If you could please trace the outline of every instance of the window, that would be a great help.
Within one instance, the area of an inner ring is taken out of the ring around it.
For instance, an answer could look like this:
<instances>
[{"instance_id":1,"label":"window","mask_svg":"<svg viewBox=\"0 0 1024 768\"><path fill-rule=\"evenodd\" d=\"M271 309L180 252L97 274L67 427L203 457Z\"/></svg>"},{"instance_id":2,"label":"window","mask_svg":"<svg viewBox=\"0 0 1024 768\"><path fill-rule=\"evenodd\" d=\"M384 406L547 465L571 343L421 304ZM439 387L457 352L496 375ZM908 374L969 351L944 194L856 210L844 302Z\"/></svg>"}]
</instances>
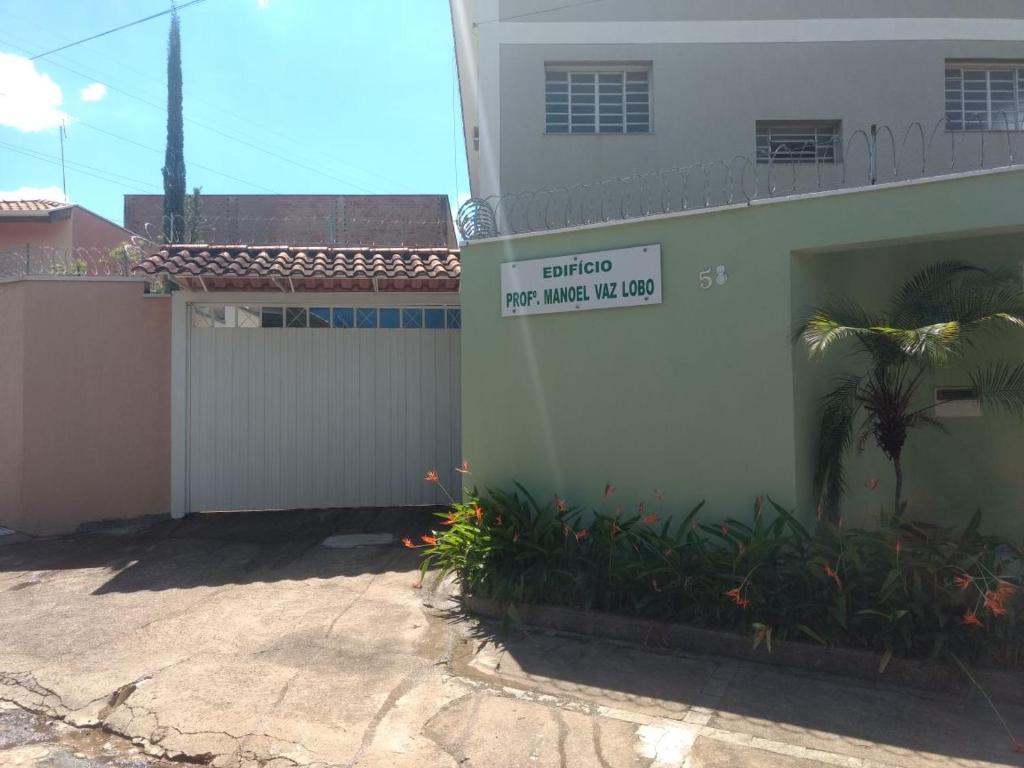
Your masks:
<instances>
[{"instance_id":1,"label":"window","mask_svg":"<svg viewBox=\"0 0 1024 768\"><path fill-rule=\"evenodd\" d=\"M422 308L402 308L402 328L423 328L423 312Z\"/></svg>"},{"instance_id":2,"label":"window","mask_svg":"<svg viewBox=\"0 0 1024 768\"><path fill-rule=\"evenodd\" d=\"M283 309L280 307L262 307L262 313L261 315L263 328L279 328L283 327Z\"/></svg>"},{"instance_id":3,"label":"window","mask_svg":"<svg viewBox=\"0 0 1024 768\"><path fill-rule=\"evenodd\" d=\"M377 308L356 308L356 327L362 329L377 327Z\"/></svg>"},{"instance_id":4,"label":"window","mask_svg":"<svg viewBox=\"0 0 1024 768\"><path fill-rule=\"evenodd\" d=\"M361 329L458 330L461 326L461 310L457 307L315 307L193 304L188 307L190 322L193 328L209 329L216 328L270 328L315 329L327 328L346 329L357 328Z\"/></svg>"},{"instance_id":5,"label":"window","mask_svg":"<svg viewBox=\"0 0 1024 768\"><path fill-rule=\"evenodd\" d=\"M424 327L428 329L444 329L445 325L445 310L441 308L426 308L424 311Z\"/></svg>"},{"instance_id":6,"label":"window","mask_svg":"<svg viewBox=\"0 0 1024 768\"><path fill-rule=\"evenodd\" d=\"M335 308L332 310L333 318L333 328L354 328L354 312L353 308Z\"/></svg>"},{"instance_id":7,"label":"window","mask_svg":"<svg viewBox=\"0 0 1024 768\"><path fill-rule=\"evenodd\" d=\"M841 161L840 142L840 121L804 121L794 122L772 121L756 121L756 155L758 163L835 163Z\"/></svg>"},{"instance_id":8,"label":"window","mask_svg":"<svg viewBox=\"0 0 1024 768\"><path fill-rule=\"evenodd\" d=\"M288 328L304 328L308 326L307 319L307 312L306 308L289 307L286 311L286 324Z\"/></svg>"},{"instance_id":9,"label":"window","mask_svg":"<svg viewBox=\"0 0 1024 768\"><path fill-rule=\"evenodd\" d=\"M581 133L585 134L606 133L650 133L650 66L612 68L594 67L547 67L546 72L545 103L546 107L546 132L551 133Z\"/></svg>"},{"instance_id":10,"label":"window","mask_svg":"<svg viewBox=\"0 0 1024 768\"><path fill-rule=\"evenodd\" d=\"M1024 122L1024 62L974 64L970 63L958 64L947 62L945 75L946 123L947 130L1021 130Z\"/></svg>"}]
</instances>

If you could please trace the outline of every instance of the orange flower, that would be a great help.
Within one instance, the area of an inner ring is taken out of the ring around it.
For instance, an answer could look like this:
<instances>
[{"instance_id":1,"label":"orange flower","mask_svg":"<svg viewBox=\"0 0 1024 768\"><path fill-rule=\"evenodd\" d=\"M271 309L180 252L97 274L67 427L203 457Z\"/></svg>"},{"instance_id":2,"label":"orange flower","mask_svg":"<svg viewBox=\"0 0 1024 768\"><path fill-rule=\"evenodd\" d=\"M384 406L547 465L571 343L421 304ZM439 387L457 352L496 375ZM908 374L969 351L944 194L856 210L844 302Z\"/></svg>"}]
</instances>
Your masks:
<instances>
[{"instance_id":1,"label":"orange flower","mask_svg":"<svg viewBox=\"0 0 1024 768\"><path fill-rule=\"evenodd\" d=\"M581 529L575 533L575 537L577 542L581 541L589 536L589 531L586 529Z\"/></svg>"},{"instance_id":2,"label":"orange flower","mask_svg":"<svg viewBox=\"0 0 1024 768\"><path fill-rule=\"evenodd\" d=\"M606 484L603 491L603 496L606 498L614 494L616 490L616 488L610 484Z\"/></svg>"},{"instance_id":3,"label":"orange flower","mask_svg":"<svg viewBox=\"0 0 1024 768\"><path fill-rule=\"evenodd\" d=\"M966 589L973 583L974 579L970 574L963 573L955 576L953 580L955 586L956 586L962 590Z\"/></svg>"},{"instance_id":4,"label":"orange flower","mask_svg":"<svg viewBox=\"0 0 1024 768\"><path fill-rule=\"evenodd\" d=\"M556 511L560 513L564 513L568 508L567 503L556 494L554 502Z\"/></svg>"},{"instance_id":5,"label":"orange flower","mask_svg":"<svg viewBox=\"0 0 1024 768\"><path fill-rule=\"evenodd\" d=\"M483 510L479 506L475 506L475 517L478 524L482 523L484 515Z\"/></svg>"},{"instance_id":6,"label":"orange flower","mask_svg":"<svg viewBox=\"0 0 1024 768\"><path fill-rule=\"evenodd\" d=\"M1001 616L1006 614L1007 610L1001 599L993 592L986 592L984 598L984 606L990 610L995 616Z\"/></svg>"},{"instance_id":7,"label":"orange flower","mask_svg":"<svg viewBox=\"0 0 1024 768\"><path fill-rule=\"evenodd\" d=\"M1016 588L1013 584L998 578L996 592L1004 597L1004 599L1013 595L1016 591Z\"/></svg>"},{"instance_id":8,"label":"orange flower","mask_svg":"<svg viewBox=\"0 0 1024 768\"><path fill-rule=\"evenodd\" d=\"M424 480L430 482L438 482L439 478L438 474L436 470L430 470L424 475Z\"/></svg>"},{"instance_id":9,"label":"orange flower","mask_svg":"<svg viewBox=\"0 0 1024 768\"><path fill-rule=\"evenodd\" d=\"M449 512L446 518L442 521L442 525L450 526L456 523L457 519L453 512Z\"/></svg>"},{"instance_id":10,"label":"orange flower","mask_svg":"<svg viewBox=\"0 0 1024 768\"><path fill-rule=\"evenodd\" d=\"M436 546L437 542L436 537L428 535L422 535L421 540L429 546Z\"/></svg>"},{"instance_id":11,"label":"orange flower","mask_svg":"<svg viewBox=\"0 0 1024 768\"><path fill-rule=\"evenodd\" d=\"M741 586L727 591L723 593L726 596L733 602L740 607L745 609L750 605L750 601L743 596L743 587Z\"/></svg>"},{"instance_id":12,"label":"orange flower","mask_svg":"<svg viewBox=\"0 0 1024 768\"><path fill-rule=\"evenodd\" d=\"M828 565L823 563L822 567L827 577L831 578L836 584L839 589L842 589L842 582L837 571Z\"/></svg>"},{"instance_id":13,"label":"orange flower","mask_svg":"<svg viewBox=\"0 0 1024 768\"><path fill-rule=\"evenodd\" d=\"M403 545L408 548L416 548L416 546L409 537L405 537L401 540Z\"/></svg>"},{"instance_id":14,"label":"orange flower","mask_svg":"<svg viewBox=\"0 0 1024 768\"><path fill-rule=\"evenodd\" d=\"M658 516L654 514L651 514L644 517L642 521L646 524L651 525L657 524L659 520Z\"/></svg>"},{"instance_id":15,"label":"orange flower","mask_svg":"<svg viewBox=\"0 0 1024 768\"><path fill-rule=\"evenodd\" d=\"M466 460L464 460L460 467L456 468L456 471L462 474L470 474L469 462Z\"/></svg>"},{"instance_id":16,"label":"orange flower","mask_svg":"<svg viewBox=\"0 0 1024 768\"><path fill-rule=\"evenodd\" d=\"M983 624L978 618L975 612L968 610L963 616L962 620L963 624L967 625L976 626L983 626Z\"/></svg>"}]
</instances>

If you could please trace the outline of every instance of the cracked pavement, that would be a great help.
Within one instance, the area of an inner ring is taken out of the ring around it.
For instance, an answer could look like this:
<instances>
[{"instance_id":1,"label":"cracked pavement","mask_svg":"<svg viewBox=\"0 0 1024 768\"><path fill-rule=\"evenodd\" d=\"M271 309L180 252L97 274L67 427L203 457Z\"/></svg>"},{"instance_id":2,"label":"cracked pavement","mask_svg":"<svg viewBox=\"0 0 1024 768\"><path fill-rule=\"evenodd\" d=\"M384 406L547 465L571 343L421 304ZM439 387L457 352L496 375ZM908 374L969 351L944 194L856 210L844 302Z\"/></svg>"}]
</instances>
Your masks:
<instances>
[{"instance_id":1,"label":"cracked pavement","mask_svg":"<svg viewBox=\"0 0 1024 768\"><path fill-rule=\"evenodd\" d=\"M425 510L380 512L207 515L155 522L145 528L0 545L0 699L73 734L95 734L116 747L123 735L133 767L183 760L231 768L433 768L500 768L507 766L687 768L844 766L848 768L1024 765L981 697L950 698L725 659L667 654L644 648L538 631L501 635L494 626L460 617L444 585L417 588L417 554L394 544L332 550L318 545L326 536L353 531L421 532L431 524ZM34 742L13 714L0 718L0 765L61 766L122 765L106 754L82 763L52 733ZM1006 706L1001 711L1011 726L1024 729L1024 709Z\"/></svg>"}]
</instances>

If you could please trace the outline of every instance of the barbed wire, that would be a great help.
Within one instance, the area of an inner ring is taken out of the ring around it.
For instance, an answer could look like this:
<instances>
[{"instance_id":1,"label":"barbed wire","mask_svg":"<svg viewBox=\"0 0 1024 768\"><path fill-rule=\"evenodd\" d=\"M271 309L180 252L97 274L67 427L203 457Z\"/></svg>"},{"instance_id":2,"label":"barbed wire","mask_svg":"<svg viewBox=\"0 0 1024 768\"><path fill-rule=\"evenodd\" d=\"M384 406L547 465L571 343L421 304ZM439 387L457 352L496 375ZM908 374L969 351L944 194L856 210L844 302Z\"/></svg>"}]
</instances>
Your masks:
<instances>
[{"instance_id":1,"label":"barbed wire","mask_svg":"<svg viewBox=\"0 0 1024 768\"><path fill-rule=\"evenodd\" d=\"M931 124L915 121L899 132L881 123L827 140L769 145L769 150L735 155L729 160L715 160L669 169L543 190L501 194L471 199L461 206L456 217L458 232L467 240L557 229L752 202L758 199L853 188L981 169L1015 166L1024 154L1024 137L1020 120L1003 112L1001 121L1006 130L951 130L946 116Z\"/></svg>"},{"instance_id":2,"label":"barbed wire","mask_svg":"<svg viewBox=\"0 0 1024 768\"><path fill-rule=\"evenodd\" d=\"M231 244L352 247L369 246L392 247L449 247L448 235L454 232L454 223L450 216L420 219L408 218L364 218L330 214L302 216L256 216L208 215L200 213L198 223L186 222L186 231L195 230L196 238L186 235L185 240L221 245ZM154 241L162 241L163 223L169 220L161 216L160 223L146 221L141 227L143 235Z\"/></svg>"}]
</instances>

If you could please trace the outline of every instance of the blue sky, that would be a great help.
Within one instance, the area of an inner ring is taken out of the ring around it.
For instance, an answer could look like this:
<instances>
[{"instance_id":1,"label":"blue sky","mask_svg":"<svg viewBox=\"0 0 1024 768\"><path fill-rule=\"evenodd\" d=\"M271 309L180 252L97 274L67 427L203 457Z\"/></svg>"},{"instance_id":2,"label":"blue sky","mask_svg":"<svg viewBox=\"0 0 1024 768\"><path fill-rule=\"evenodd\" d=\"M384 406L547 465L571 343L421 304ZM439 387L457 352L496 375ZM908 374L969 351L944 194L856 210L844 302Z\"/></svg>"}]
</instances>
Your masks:
<instances>
[{"instance_id":1,"label":"blue sky","mask_svg":"<svg viewBox=\"0 0 1024 768\"><path fill-rule=\"evenodd\" d=\"M181 11L187 183L209 193L445 193L454 201L469 191L457 94L448 0L209 0ZM59 123L65 119L68 197L116 222L122 221L124 192L162 193L161 171L166 128L166 49L169 15L32 62L24 58L167 8L169 0L4 0L0 5L0 196L61 187Z\"/></svg>"}]
</instances>

